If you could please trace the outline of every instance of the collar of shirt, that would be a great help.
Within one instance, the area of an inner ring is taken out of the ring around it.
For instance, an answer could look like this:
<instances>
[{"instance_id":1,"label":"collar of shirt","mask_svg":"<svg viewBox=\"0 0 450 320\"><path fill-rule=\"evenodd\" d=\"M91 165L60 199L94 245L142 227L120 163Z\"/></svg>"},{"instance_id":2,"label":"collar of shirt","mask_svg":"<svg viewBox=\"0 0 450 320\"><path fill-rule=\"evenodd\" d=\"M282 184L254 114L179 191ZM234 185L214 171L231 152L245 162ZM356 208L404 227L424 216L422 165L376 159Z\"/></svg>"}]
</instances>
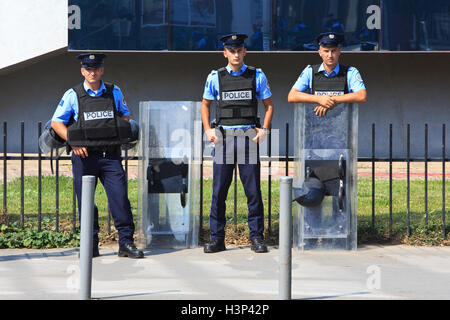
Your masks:
<instances>
[{"instance_id":1,"label":"collar of shirt","mask_svg":"<svg viewBox=\"0 0 450 320\"><path fill-rule=\"evenodd\" d=\"M85 90L89 95L93 97L97 97L103 94L106 90L106 88L103 81L101 81L101 85L99 89L95 91L90 88L89 87L84 81L83 85Z\"/></svg>"},{"instance_id":2,"label":"collar of shirt","mask_svg":"<svg viewBox=\"0 0 450 320\"><path fill-rule=\"evenodd\" d=\"M324 75L328 77L333 77L337 75L339 73L340 67L339 62L330 74L327 73L324 67L324 66L323 62L319 68L318 72L322 72L323 70Z\"/></svg>"},{"instance_id":3,"label":"collar of shirt","mask_svg":"<svg viewBox=\"0 0 450 320\"><path fill-rule=\"evenodd\" d=\"M240 69L240 70L236 72L237 71L233 71L229 65L226 66L227 71L231 74L229 75L237 76L242 75L245 71L247 68L247 67L244 63L243 65Z\"/></svg>"}]
</instances>

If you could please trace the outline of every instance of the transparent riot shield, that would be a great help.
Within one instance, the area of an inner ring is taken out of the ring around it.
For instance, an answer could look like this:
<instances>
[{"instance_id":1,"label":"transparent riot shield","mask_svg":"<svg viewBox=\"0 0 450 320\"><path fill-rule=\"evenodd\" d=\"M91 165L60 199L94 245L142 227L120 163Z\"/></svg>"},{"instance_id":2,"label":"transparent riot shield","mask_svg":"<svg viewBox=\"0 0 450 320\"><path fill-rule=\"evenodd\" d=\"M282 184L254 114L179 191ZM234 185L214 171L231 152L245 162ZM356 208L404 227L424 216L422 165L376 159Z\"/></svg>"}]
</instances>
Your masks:
<instances>
[{"instance_id":1,"label":"transparent riot shield","mask_svg":"<svg viewBox=\"0 0 450 320\"><path fill-rule=\"evenodd\" d=\"M138 239L139 244L146 248L192 248L198 246L198 225L200 206L201 153L202 131L200 116L200 102L171 101L148 101L140 103L140 137L138 162L139 168L138 212L140 213Z\"/></svg>"},{"instance_id":2,"label":"transparent riot shield","mask_svg":"<svg viewBox=\"0 0 450 320\"><path fill-rule=\"evenodd\" d=\"M294 221L294 244L301 249L339 249L356 250L357 246L357 145L358 123L358 106L354 104L339 104L327 112L325 116L317 116L314 111L315 105L309 104L295 104L294 142L295 168L293 199L297 201L293 203Z\"/></svg>"}]
</instances>

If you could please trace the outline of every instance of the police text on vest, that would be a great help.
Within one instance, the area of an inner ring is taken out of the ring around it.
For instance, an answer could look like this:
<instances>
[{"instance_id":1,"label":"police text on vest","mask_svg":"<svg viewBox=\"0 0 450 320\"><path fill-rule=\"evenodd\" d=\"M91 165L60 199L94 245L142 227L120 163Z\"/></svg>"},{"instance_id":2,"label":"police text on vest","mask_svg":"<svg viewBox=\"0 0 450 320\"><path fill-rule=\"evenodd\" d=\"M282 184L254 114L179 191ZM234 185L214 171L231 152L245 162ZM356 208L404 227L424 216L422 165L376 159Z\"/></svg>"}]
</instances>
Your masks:
<instances>
[{"instance_id":1,"label":"police text on vest","mask_svg":"<svg viewBox=\"0 0 450 320\"><path fill-rule=\"evenodd\" d=\"M85 112L84 113L84 117L85 121L103 119L107 119L114 118L114 112L111 110L106 110L104 111Z\"/></svg>"},{"instance_id":2,"label":"police text on vest","mask_svg":"<svg viewBox=\"0 0 450 320\"><path fill-rule=\"evenodd\" d=\"M222 95L222 100L226 101L239 100L251 100L252 98L252 92L251 90L247 90L245 91L235 91L223 92Z\"/></svg>"},{"instance_id":3,"label":"police text on vest","mask_svg":"<svg viewBox=\"0 0 450 320\"><path fill-rule=\"evenodd\" d=\"M336 96L339 95L344 95L344 92L342 91L315 91L315 95L332 95Z\"/></svg>"}]
</instances>

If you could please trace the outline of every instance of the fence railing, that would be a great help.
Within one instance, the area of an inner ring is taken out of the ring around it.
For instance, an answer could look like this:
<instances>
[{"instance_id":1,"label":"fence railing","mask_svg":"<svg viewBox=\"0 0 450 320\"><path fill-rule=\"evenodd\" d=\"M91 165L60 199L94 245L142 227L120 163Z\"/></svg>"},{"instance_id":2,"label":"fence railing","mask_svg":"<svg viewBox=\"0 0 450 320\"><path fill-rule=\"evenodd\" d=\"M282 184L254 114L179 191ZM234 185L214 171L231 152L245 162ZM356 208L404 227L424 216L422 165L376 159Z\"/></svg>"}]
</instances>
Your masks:
<instances>
[{"instance_id":1,"label":"fence railing","mask_svg":"<svg viewBox=\"0 0 450 320\"><path fill-rule=\"evenodd\" d=\"M411 177L410 166L411 162L424 162L424 206L425 228L428 229L428 220L429 216L428 207L428 168L430 162L438 162L442 164L442 237L446 238L446 195L445 191L446 179L445 165L450 159L446 157L446 125L442 124L441 158L429 158L428 131L428 125L424 124L424 157L411 157L411 145L410 124L407 124L406 156L393 158L393 124L389 125L388 157L377 157L375 151L375 140L376 126L372 123L371 146L371 157L359 157L358 162L371 163L371 181L372 187L371 224L372 232L375 233L375 226L376 220L375 209L376 163L380 162L389 163L389 238L392 238L393 222L393 162L405 162L407 166L406 180L407 184L406 215L407 235L411 237L411 215L410 206L411 192L410 183ZM24 228L24 193L25 161L33 160L38 162L38 185L37 189L38 197L38 210L37 214L38 230L41 231L42 221L42 161L53 159L42 155L36 141L37 156L25 156L24 149L25 143L24 122L20 122L20 156L12 156L7 153L7 122L3 122L3 154L0 158L3 164L3 203L2 212L5 217L8 213L7 181L8 173L7 160L20 160L20 225ZM289 124L286 122L285 131L285 156L271 157L271 138L269 133L267 156L261 156L261 162L267 162L268 172L268 206L267 210L268 224L268 233L272 235L272 177L271 166L274 161L285 162L285 175L289 176L289 163L296 159L289 156ZM55 203L56 207L55 216L56 231L59 231L59 180L60 176L59 167L59 160L70 160L71 156L60 156L53 158L55 164ZM72 228L74 232L77 224L77 204L74 186L72 192ZM237 171L235 168L234 177L234 229L237 230ZM200 235L203 231L203 179L200 179ZM125 157L124 162L124 168L128 179L128 161L139 159L136 157ZM211 156L202 156L201 169L202 177L204 172L203 162L212 160ZM107 230L111 234L111 215L108 207ZM42 133L42 125L40 121L37 125L37 138Z\"/></svg>"}]
</instances>

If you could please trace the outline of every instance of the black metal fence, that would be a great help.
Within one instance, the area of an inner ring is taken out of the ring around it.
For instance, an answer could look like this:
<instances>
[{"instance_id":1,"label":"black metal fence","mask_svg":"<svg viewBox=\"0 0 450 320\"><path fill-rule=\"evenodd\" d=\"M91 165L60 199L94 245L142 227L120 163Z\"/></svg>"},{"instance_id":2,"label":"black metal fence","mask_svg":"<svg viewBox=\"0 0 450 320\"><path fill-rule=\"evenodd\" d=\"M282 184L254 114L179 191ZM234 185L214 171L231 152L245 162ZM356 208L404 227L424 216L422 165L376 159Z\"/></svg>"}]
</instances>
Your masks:
<instances>
[{"instance_id":1,"label":"black metal fence","mask_svg":"<svg viewBox=\"0 0 450 320\"><path fill-rule=\"evenodd\" d=\"M428 131L428 125L424 124L424 157L411 157L410 123L407 127L406 157L393 158L393 125L389 124L389 157L377 157L375 153L375 140L376 126L372 123L372 135L371 140L372 152L371 157L364 157L358 158L358 162L371 163L372 172L371 176L372 184L372 206L371 228L374 233L376 220L375 211L375 196L376 176L375 163L384 162L389 164L389 239L392 235L393 217L392 213L393 203L393 172L392 163L397 162L406 163L407 167L406 179L407 183L407 213L406 217L407 235L411 236L410 187L410 162L424 162L424 205L425 227L428 228L428 163L433 162L438 162L442 164L442 237L446 238L446 195L445 190L446 180L445 165L449 160L446 156L446 125L442 124L441 158L429 158ZM24 122L20 122L20 143L21 147L20 156L9 156L7 150L7 122L3 122L3 154L0 159L3 163L3 214L6 218L8 213L7 184L8 169L7 160L20 160L20 179L21 183L20 208L20 225L24 228L24 179L25 175L24 168L25 160L38 160L38 165L38 210L37 214L38 230L41 231L42 221L42 161L52 159L42 155L37 143L36 144L37 156L24 156L25 139L24 130ZM272 234L272 176L271 169L273 161L283 161L285 165L285 175L289 176L289 162L294 161L293 157L289 157L289 124L286 122L285 131L285 156L272 157L270 133L268 137L268 144L267 157L261 157L261 162L266 161L268 166L268 213L268 233ZM55 157L55 200L56 208L55 217L56 231L59 231L59 177L59 160L70 160L69 156ZM237 229L237 169L234 173L234 217L233 221L235 230ZM77 224L77 204L75 192L72 191L72 227L74 232ZM203 179L200 180L200 233L202 233L203 219ZM137 160L137 157L126 157L124 161L124 168L128 178L128 160ZM40 121L37 125L37 138L41 135L43 125ZM111 216L108 209L107 229L111 233ZM203 161L212 158L203 156L201 170L203 176Z\"/></svg>"}]
</instances>

